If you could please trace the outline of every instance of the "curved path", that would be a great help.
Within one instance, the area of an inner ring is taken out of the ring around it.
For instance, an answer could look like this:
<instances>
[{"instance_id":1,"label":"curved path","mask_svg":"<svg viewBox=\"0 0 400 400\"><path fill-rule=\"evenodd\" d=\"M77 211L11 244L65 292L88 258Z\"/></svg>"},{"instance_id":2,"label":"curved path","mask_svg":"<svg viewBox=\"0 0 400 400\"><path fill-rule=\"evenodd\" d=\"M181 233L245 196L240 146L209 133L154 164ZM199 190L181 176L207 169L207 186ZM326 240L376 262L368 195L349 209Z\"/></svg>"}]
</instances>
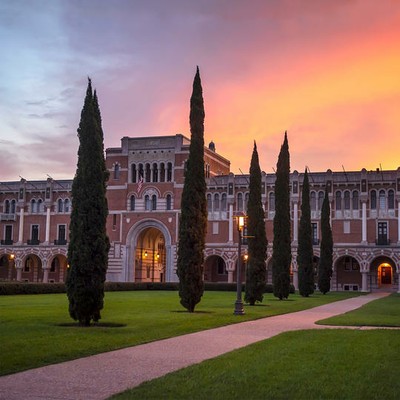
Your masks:
<instances>
[{"instance_id":1,"label":"curved path","mask_svg":"<svg viewBox=\"0 0 400 400\"><path fill-rule=\"evenodd\" d=\"M327 328L326 326L314 325L316 321L353 310L371 301L388 295L390 293L373 293L332 303L303 311L245 322L185 335L109 352L0 377L0 400L19 400L23 399L42 400L101 400L139 384L185 367L271 337L286 331Z\"/></svg>"}]
</instances>

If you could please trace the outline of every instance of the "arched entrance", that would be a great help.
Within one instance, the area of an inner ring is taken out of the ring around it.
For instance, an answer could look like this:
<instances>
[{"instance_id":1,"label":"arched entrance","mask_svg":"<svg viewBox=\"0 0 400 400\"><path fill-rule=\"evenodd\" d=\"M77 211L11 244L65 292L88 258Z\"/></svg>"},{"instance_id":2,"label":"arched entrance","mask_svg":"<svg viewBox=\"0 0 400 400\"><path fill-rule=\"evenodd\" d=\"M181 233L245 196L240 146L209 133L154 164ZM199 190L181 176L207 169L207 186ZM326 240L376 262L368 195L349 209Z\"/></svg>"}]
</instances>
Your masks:
<instances>
[{"instance_id":1,"label":"arched entrance","mask_svg":"<svg viewBox=\"0 0 400 400\"><path fill-rule=\"evenodd\" d=\"M395 265L393 261L389 258L384 256L380 256L373 260L371 264L370 273L371 288L381 289L391 289L394 283Z\"/></svg>"},{"instance_id":2,"label":"arched entrance","mask_svg":"<svg viewBox=\"0 0 400 400\"><path fill-rule=\"evenodd\" d=\"M158 229L154 227L149 227L142 230L138 236L135 254L135 282L166 282L166 256L165 239L163 233Z\"/></svg>"},{"instance_id":3,"label":"arched entrance","mask_svg":"<svg viewBox=\"0 0 400 400\"><path fill-rule=\"evenodd\" d=\"M209 282L228 282L228 273L226 269L226 264L222 257L217 255L213 255L208 257L205 261L204 266L204 281Z\"/></svg>"},{"instance_id":4,"label":"arched entrance","mask_svg":"<svg viewBox=\"0 0 400 400\"><path fill-rule=\"evenodd\" d=\"M33 254L29 254L24 260L22 266L22 272L21 277L22 281L31 282L43 282L43 274L42 261L37 255Z\"/></svg>"},{"instance_id":5,"label":"arched entrance","mask_svg":"<svg viewBox=\"0 0 400 400\"><path fill-rule=\"evenodd\" d=\"M359 262L355 258L351 256L346 255L341 257L337 260L335 264L337 289L347 291L356 291L361 290L362 284L362 279Z\"/></svg>"},{"instance_id":6,"label":"arched entrance","mask_svg":"<svg viewBox=\"0 0 400 400\"><path fill-rule=\"evenodd\" d=\"M0 281L8 281L15 280L16 278L16 272L15 268L14 255L12 254L2 254L4 255L0 255Z\"/></svg>"},{"instance_id":7,"label":"arched entrance","mask_svg":"<svg viewBox=\"0 0 400 400\"><path fill-rule=\"evenodd\" d=\"M66 278L67 266L67 259L64 255L58 254L51 261L50 267L48 275L48 282L52 283L53 282L64 282Z\"/></svg>"}]
</instances>

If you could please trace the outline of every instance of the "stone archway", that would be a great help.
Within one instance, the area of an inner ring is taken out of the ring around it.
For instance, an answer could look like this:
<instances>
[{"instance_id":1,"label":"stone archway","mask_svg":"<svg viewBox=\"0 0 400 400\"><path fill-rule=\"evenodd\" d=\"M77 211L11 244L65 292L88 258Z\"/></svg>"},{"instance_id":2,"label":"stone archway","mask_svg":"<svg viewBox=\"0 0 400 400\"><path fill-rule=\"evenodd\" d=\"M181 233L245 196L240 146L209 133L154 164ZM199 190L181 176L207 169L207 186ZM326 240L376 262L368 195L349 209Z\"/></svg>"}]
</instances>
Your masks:
<instances>
[{"instance_id":1,"label":"stone archway","mask_svg":"<svg viewBox=\"0 0 400 400\"><path fill-rule=\"evenodd\" d=\"M396 270L394 261L390 258L386 256L378 256L371 262L370 267L370 272L369 276L370 284L371 289L387 289L391 290L395 282L395 278Z\"/></svg>"},{"instance_id":2,"label":"stone archway","mask_svg":"<svg viewBox=\"0 0 400 400\"><path fill-rule=\"evenodd\" d=\"M168 282L177 280L172 257L173 251L171 241L171 234L164 224L155 220L144 220L135 224L130 230L127 236L127 265L125 265L125 281L148 282Z\"/></svg>"},{"instance_id":3,"label":"stone archway","mask_svg":"<svg viewBox=\"0 0 400 400\"><path fill-rule=\"evenodd\" d=\"M228 273L224 259L218 255L212 255L207 257L204 263L204 282L228 282Z\"/></svg>"},{"instance_id":4,"label":"stone archway","mask_svg":"<svg viewBox=\"0 0 400 400\"><path fill-rule=\"evenodd\" d=\"M65 255L61 254L57 254L51 259L50 266L48 273L48 282L52 283L53 282L65 282L66 278L67 268L67 259Z\"/></svg>"},{"instance_id":5,"label":"stone archway","mask_svg":"<svg viewBox=\"0 0 400 400\"><path fill-rule=\"evenodd\" d=\"M337 290L352 291L357 291L361 290L362 286L362 278L360 269L360 265L356 258L349 255L345 255L338 258L335 263L336 279Z\"/></svg>"},{"instance_id":6,"label":"stone archway","mask_svg":"<svg viewBox=\"0 0 400 400\"><path fill-rule=\"evenodd\" d=\"M38 255L34 254L28 254L24 259L22 265L21 281L34 282L42 282L44 274L42 265L42 261Z\"/></svg>"}]
</instances>

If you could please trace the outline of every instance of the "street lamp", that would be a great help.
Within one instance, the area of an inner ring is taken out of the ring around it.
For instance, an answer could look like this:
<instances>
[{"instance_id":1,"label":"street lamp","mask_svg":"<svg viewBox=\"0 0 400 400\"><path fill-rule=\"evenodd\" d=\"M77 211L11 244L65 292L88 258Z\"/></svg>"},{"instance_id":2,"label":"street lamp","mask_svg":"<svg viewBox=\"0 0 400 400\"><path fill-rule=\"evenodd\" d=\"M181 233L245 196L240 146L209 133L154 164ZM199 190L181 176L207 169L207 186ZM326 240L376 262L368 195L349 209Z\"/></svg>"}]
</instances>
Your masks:
<instances>
[{"instance_id":1,"label":"street lamp","mask_svg":"<svg viewBox=\"0 0 400 400\"><path fill-rule=\"evenodd\" d=\"M239 235L238 248L238 252L237 275L237 298L235 304L234 315L243 315L245 314L243 306L242 297L241 271L241 267L242 263L241 254L242 233L245 223L245 216L238 216L237 221L237 227Z\"/></svg>"}]
</instances>

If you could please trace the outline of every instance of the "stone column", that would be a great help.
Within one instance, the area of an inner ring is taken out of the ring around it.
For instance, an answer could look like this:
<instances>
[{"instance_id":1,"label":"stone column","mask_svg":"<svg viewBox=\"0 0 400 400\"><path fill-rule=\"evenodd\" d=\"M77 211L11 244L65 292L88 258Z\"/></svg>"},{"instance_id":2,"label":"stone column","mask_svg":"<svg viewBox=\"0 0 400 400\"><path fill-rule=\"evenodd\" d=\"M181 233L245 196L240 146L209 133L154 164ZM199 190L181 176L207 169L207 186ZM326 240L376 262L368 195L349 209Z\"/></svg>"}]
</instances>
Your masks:
<instances>
[{"instance_id":1,"label":"stone column","mask_svg":"<svg viewBox=\"0 0 400 400\"><path fill-rule=\"evenodd\" d=\"M47 283L48 282L49 268L47 264L44 268L43 266L43 283Z\"/></svg>"},{"instance_id":2,"label":"stone column","mask_svg":"<svg viewBox=\"0 0 400 400\"><path fill-rule=\"evenodd\" d=\"M226 262L226 269L228 273L228 283L232 283L234 282L233 277L234 272L235 268L234 262L231 260L230 260Z\"/></svg>"},{"instance_id":3,"label":"stone column","mask_svg":"<svg viewBox=\"0 0 400 400\"><path fill-rule=\"evenodd\" d=\"M361 291L364 292L369 292L368 288L367 279L368 276L367 271L363 271L361 272L362 276L362 287Z\"/></svg>"},{"instance_id":4,"label":"stone column","mask_svg":"<svg viewBox=\"0 0 400 400\"><path fill-rule=\"evenodd\" d=\"M18 244L22 244L23 243L23 239L24 221L24 209L25 208L21 207L20 212L19 228L18 237Z\"/></svg>"},{"instance_id":5,"label":"stone column","mask_svg":"<svg viewBox=\"0 0 400 400\"><path fill-rule=\"evenodd\" d=\"M48 206L46 210L46 223L45 240L45 244L47 245L49 244L50 236L50 220L51 216L50 212L51 210L49 206Z\"/></svg>"},{"instance_id":6,"label":"stone column","mask_svg":"<svg viewBox=\"0 0 400 400\"><path fill-rule=\"evenodd\" d=\"M229 243L233 243L233 204L229 204L229 222L228 237L228 241Z\"/></svg>"},{"instance_id":7,"label":"stone column","mask_svg":"<svg viewBox=\"0 0 400 400\"><path fill-rule=\"evenodd\" d=\"M293 254L292 257L292 261L293 279L293 285L296 291L297 290L299 289L298 274L297 258L297 254Z\"/></svg>"},{"instance_id":8,"label":"stone column","mask_svg":"<svg viewBox=\"0 0 400 400\"><path fill-rule=\"evenodd\" d=\"M15 264L16 272L17 270L17 275L16 279L17 281L21 281L22 279L22 260L20 259L15 258L14 260Z\"/></svg>"},{"instance_id":9,"label":"stone column","mask_svg":"<svg viewBox=\"0 0 400 400\"><path fill-rule=\"evenodd\" d=\"M362 244L367 244L367 216L366 205L366 201L362 201Z\"/></svg>"}]
</instances>

